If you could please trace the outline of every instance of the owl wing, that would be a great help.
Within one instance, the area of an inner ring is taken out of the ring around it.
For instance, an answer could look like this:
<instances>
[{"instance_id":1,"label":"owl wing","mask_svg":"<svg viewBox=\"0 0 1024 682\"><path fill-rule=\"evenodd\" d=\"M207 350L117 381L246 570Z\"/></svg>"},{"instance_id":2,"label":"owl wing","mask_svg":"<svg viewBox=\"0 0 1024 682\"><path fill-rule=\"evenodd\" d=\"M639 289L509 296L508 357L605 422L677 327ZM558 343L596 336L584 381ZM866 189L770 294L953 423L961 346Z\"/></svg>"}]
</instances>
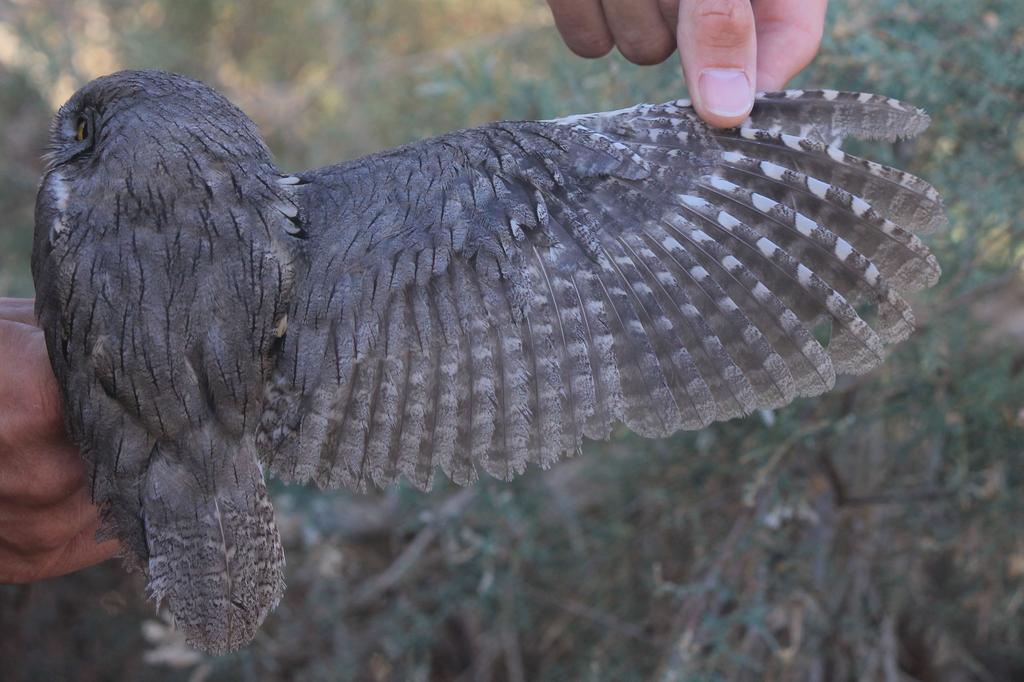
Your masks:
<instances>
[{"instance_id":1,"label":"owl wing","mask_svg":"<svg viewBox=\"0 0 1024 682\"><path fill-rule=\"evenodd\" d=\"M856 93L790 91L763 95L743 128L712 131L682 101L548 121L490 124L287 179L296 195L300 269L282 348L268 390L258 438L264 461L278 477L327 487L385 485L401 474L426 489L438 467L459 484L473 481L481 470L502 479L579 451L584 439L607 439L619 422L643 436L661 437L831 389L837 373L865 373L883 360L888 346L910 335L914 318L902 294L935 284L939 265L915 234L933 229L945 219L936 190L914 176L846 154L833 143L846 135L891 139L916 135L928 125L926 114L894 100Z\"/></svg>"}]
</instances>

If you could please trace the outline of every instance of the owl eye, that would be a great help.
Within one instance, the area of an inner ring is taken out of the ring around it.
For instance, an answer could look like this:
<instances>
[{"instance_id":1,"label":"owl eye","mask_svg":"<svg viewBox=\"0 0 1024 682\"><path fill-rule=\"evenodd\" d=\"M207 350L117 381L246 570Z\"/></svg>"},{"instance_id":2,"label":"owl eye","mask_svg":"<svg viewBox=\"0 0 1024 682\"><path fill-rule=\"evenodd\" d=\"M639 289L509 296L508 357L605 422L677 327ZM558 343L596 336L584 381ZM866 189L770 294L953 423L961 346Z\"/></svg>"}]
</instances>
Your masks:
<instances>
[{"instance_id":1,"label":"owl eye","mask_svg":"<svg viewBox=\"0 0 1024 682\"><path fill-rule=\"evenodd\" d=\"M77 119L75 130L75 141L80 142L87 140L91 133L89 122L87 118L82 116Z\"/></svg>"}]
</instances>

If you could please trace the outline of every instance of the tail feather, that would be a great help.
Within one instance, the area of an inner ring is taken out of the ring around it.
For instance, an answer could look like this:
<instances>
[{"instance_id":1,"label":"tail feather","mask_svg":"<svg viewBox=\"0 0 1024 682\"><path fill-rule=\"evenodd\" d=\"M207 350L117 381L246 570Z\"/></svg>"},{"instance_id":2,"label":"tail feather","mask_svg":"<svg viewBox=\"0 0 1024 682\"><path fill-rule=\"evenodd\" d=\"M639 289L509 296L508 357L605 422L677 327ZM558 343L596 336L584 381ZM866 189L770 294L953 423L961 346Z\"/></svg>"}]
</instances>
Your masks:
<instances>
[{"instance_id":1,"label":"tail feather","mask_svg":"<svg viewBox=\"0 0 1024 682\"><path fill-rule=\"evenodd\" d=\"M213 654L222 654L245 646L282 596L284 556L272 507L259 466L252 460L230 472L232 486L203 486L190 468L170 457L158 455L151 464L144 493L146 499L144 524L149 551L147 570L150 596L158 603L166 602L175 625L184 632L189 645Z\"/></svg>"}]
</instances>

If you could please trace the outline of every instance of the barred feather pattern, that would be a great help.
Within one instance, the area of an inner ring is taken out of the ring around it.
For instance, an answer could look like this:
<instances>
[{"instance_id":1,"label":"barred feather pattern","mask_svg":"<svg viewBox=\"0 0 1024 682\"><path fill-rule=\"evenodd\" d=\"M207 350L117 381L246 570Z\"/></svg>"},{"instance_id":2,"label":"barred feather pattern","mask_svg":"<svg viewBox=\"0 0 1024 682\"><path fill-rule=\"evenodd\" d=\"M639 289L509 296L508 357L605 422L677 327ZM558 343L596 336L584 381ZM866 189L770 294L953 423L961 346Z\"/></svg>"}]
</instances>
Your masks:
<instances>
[{"instance_id":1,"label":"barred feather pattern","mask_svg":"<svg viewBox=\"0 0 1024 682\"><path fill-rule=\"evenodd\" d=\"M288 185L306 223L286 337L266 395L258 442L263 460L281 478L332 486L384 486L399 476L428 489L438 468L458 484L473 482L481 473L508 480L532 463L544 467L580 451L585 439L606 439L620 423L642 436L659 437L828 391L839 373L867 373L913 331L914 317L904 295L936 283L940 266L917 235L938 228L945 220L940 195L921 178L846 154L838 145L845 136L891 140L918 135L929 123L924 112L895 100L861 93L795 90L760 95L750 120L737 130L709 130L685 100L543 122L498 123L454 133L356 161L300 174ZM815 334L825 325L828 342Z\"/></svg>"}]
</instances>

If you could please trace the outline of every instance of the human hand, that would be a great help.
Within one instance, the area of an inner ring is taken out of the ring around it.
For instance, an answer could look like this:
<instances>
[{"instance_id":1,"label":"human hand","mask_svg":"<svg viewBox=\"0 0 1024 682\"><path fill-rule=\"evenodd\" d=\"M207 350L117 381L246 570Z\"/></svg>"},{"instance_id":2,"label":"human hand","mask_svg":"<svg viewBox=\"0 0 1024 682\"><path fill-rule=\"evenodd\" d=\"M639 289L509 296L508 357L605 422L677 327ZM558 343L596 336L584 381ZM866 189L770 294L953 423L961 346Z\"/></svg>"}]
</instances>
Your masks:
<instances>
[{"instance_id":1,"label":"human hand","mask_svg":"<svg viewBox=\"0 0 1024 682\"><path fill-rule=\"evenodd\" d=\"M0 583L23 583L61 575L98 563L113 556L118 546L115 540L96 544L95 536L99 523L97 508L91 504L85 482L85 464L77 448L67 438L62 422L58 388L50 367L42 331L36 327L32 300L0 298Z\"/></svg>"},{"instance_id":2,"label":"human hand","mask_svg":"<svg viewBox=\"0 0 1024 682\"><path fill-rule=\"evenodd\" d=\"M755 91L778 90L809 63L819 50L828 0L637 0L548 0L559 31L569 48L583 57L601 57L615 46L629 60L638 64L651 64L663 62L678 45L683 70L697 113L713 127L730 127L738 125L750 114Z\"/></svg>"}]
</instances>

